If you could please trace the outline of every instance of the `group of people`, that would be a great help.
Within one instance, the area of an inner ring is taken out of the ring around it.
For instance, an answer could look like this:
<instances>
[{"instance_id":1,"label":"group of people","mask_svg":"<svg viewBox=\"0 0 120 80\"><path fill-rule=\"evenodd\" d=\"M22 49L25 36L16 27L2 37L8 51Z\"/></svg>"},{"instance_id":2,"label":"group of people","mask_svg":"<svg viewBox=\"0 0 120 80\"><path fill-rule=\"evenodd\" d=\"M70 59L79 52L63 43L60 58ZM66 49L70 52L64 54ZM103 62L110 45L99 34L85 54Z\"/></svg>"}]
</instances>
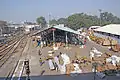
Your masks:
<instances>
[{"instance_id":1,"label":"group of people","mask_svg":"<svg viewBox=\"0 0 120 80\"><path fill-rule=\"evenodd\" d=\"M59 56L61 55L54 56L50 54L48 55L52 57L50 57L46 59L48 62L49 68L52 72L52 70L56 70L56 71L60 70L60 69ZM40 50L38 50L38 54L40 57L39 62L41 67L44 63L46 62L44 61L43 60L41 57L42 54Z\"/></svg>"},{"instance_id":2,"label":"group of people","mask_svg":"<svg viewBox=\"0 0 120 80\"><path fill-rule=\"evenodd\" d=\"M53 58L48 58L49 69L52 70L60 71L59 70L61 71L64 70L66 64L69 64L70 63L70 59L67 55L60 52L60 54L56 56L50 55L48 55L52 57ZM66 71L64 71L64 72L65 72Z\"/></svg>"},{"instance_id":3,"label":"group of people","mask_svg":"<svg viewBox=\"0 0 120 80\"><path fill-rule=\"evenodd\" d=\"M52 59L48 59L49 68L50 70L54 70L58 71L60 68L59 61L58 57L59 59L59 56L56 56Z\"/></svg>"},{"instance_id":4,"label":"group of people","mask_svg":"<svg viewBox=\"0 0 120 80\"><path fill-rule=\"evenodd\" d=\"M69 56L67 54L63 53L60 52L60 54L56 56L53 57L53 59L48 59L49 69L52 70L60 71L61 74L65 74L76 73L80 73L83 71L79 68L79 64L77 62L73 61L71 63Z\"/></svg>"},{"instance_id":5,"label":"group of people","mask_svg":"<svg viewBox=\"0 0 120 80\"><path fill-rule=\"evenodd\" d=\"M36 39L38 40L33 39L32 42L33 40L33 45L37 47L41 47L42 48L47 46L47 44L45 40ZM38 43L37 44L37 45L34 44Z\"/></svg>"}]
</instances>

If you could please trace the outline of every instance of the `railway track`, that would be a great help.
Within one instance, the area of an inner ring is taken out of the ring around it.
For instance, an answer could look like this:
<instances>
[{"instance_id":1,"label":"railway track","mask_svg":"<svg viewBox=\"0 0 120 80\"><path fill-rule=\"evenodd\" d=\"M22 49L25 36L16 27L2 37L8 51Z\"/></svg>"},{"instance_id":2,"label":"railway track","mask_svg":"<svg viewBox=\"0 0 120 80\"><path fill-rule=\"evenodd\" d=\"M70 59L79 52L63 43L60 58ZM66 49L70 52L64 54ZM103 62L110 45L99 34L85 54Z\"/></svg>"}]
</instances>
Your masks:
<instances>
[{"instance_id":1,"label":"railway track","mask_svg":"<svg viewBox=\"0 0 120 80\"><path fill-rule=\"evenodd\" d=\"M15 39L13 40L12 40L3 45L0 46L0 53L5 50L15 42L19 39Z\"/></svg>"},{"instance_id":2,"label":"railway track","mask_svg":"<svg viewBox=\"0 0 120 80\"><path fill-rule=\"evenodd\" d=\"M24 36L22 35L16 37L14 37L10 39L10 40L5 43L7 44L0 44L0 51L3 52L1 51L5 49L10 45L11 45L17 40L21 37L20 36Z\"/></svg>"},{"instance_id":3,"label":"railway track","mask_svg":"<svg viewBox=\"0 0 120 80\"><path fill-rule=\"evenodd\" d=\"M0 70L2 67L3 66L7 64L8 66L11 65L11 68L10 66L9 71L7 71L5 75L6 79L7 80L11 80L9 79L12 74L14 71L14 70L18 64L19 60L22 55L22 50L23 52L25 45L26 47L27 39L26 41L26 36L23 37L19 40L15 42L14 41L14 45L13 43L10 47L7 47L9 48L5 50L1 53L3 54L5 54L1 56L0 59ZM16 57L12 58L11 57L12 55L16 55Z\"/></svg>"},{"instance_id":4,"label":"railway track","mask_svg":"<svg viewBox=\"0 0 120 80\"><path fill-rule=\"evenodd\" d=\"M20 62L20 59L22 55L22 53L27 43L27 42L26 40L23 44L22 42L22 46L20 45L19 44L18 49L21 49L19 51L19 55L17 59L18 60L14 59L16 60L15 64L8 73L6 79L4 80L14 80L13 77L14 75L12 74L14 74L16 69L18 66ZM11 61L11 64L13 62L14 64L14 61ZM22 49L19 48L23 47L22 48Z\"/></svg>"},{"instance_id":5,"label":"railway track","mask_svg":"<svg viewBox=\"0 0 120 80\"><path fill-rule=\"evenodd\" d=\"M14 46L20 42L16 42L13 46L9 47L7 50L3 51L1 56L0 57L0 68L4 65L7 60L11 57L13 53L15 48L17 48Z\"/></svg>"},{"instance_id":6,"label":"railway track","mask_svg":"<svg viewBox=\"0 0 120 80\"><path fill-rule=\"evenodd\" d=\"M14 51L17 47L22 39L20 39L16 41L12 44L6 48L1 51L0 52L0 68L4 65L7 60L11 57L14 52Z\"/></svg>"}]
</instances>

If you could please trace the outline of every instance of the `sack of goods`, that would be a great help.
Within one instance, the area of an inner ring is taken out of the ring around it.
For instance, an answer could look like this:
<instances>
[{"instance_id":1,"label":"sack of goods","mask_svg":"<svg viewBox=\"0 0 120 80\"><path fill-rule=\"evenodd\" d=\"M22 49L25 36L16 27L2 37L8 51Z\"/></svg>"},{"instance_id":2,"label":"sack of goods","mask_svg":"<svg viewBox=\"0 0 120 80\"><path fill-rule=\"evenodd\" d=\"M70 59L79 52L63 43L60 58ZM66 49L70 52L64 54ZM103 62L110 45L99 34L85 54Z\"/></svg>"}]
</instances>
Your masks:
<instances>
[{"instance_id":1,"label":"sack of goods","mask_svg":"<svg viewBox=\"0 0 120 80\"><path fill-rule=\"evenodd\" d=\"M110 46L110 40L106 39L103 41L103 46Z\"/></svg>"},{"instance_id":2,"label":"sack of goods","mask_svg":"<svg viewBox=\"0 0 120 80\"><path fill-rule=\"evenodd\" d=\"M112 63L115 67L116 65L116 64L120 62L120 57L115 56L117 55L113 55L105 60L107 61L105 62L109 62Z\"/></svg>"},{"instance_id":3,"label":"sack of goods","mask_svg":"<svg viewBox=\"0 0 120 80\"><path fill-rule=\"evenodd\" d=\"M66 54L62 54L61 56L64 62L64 64L62 65L70 64L70 59L68 55Z\"/></svg>"},{"instance_id":4,"label":"sack of goods","mask_svg":"<svg viewBox=\"0 0 120 80\"><path fill-rule=\"evenodd\" d=\"M103 53L99 51L94 47L93 48L91 51L93 52L95 56L100 57Z\"/></svg>"},{"instance_id":5,"label":"sack of goods","mask_svg":"<svg viewBox=\"0 0 120 80\"><path fill-rule=\"evenodd\" d=\"M67 64L66 67L66 74L68 74L68 75L72 72L70 71L74 71L74 65L72 64Z\"/></svg>"},{"instance_id":6,"label":"sack of goods","mask_svg":"<svg viewBox=\"0 0 120 80\"><path fill-rule=\"evenodd\" d=\"M112 45L117 45L119 43L115 40L112 40L111 44L112 42Z\"/></svg>"},{"instance_id":7,"label":"sack of goods","mask_svg":"<svg viewBox=\"0 0 120 80\"><path fill-rule=\"evenodd\" d=\"M58 47L53 47L53 50L56 50L54 51L58 50Z\"/></svg>"},{"instance_id":8,"label":"sack of goods","mask_svg":"<svg viewBox=\"0 0 120 80\"><path fill-rule=\"evenodd\" d=\"M116 44L118 45L112 46L112 50L116 52L120 51L120 44Z\"/></svg>"}]
</instances>

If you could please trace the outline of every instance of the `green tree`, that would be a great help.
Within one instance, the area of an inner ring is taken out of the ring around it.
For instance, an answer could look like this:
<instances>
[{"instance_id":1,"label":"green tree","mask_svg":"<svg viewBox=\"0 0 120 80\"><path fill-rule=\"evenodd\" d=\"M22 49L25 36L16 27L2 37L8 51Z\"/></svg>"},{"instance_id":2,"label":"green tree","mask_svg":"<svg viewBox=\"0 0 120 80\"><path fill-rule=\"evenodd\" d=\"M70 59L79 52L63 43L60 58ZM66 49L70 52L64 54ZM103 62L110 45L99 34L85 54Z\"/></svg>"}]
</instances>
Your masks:
<instances>
[{"instance_id":1,"label":"green tree","mask_svg":"<svg viewBox=\"0 0 120 80\"><path fill-rule=\"evenodd\" d=\"M100 17L101 15L101 21L102 25L112 24L116 24L120 23L120 17L119 19L116 15L115 17L112 13L106 12L102 12L104 13L101 13Z\"/></svg>"},{"instance_id":2,"label":"green tree","mask_svg":"<svg viewBox=\"0 0 120 80\"><path fill-rule=\"evenodd\" d=\"M49 21L49 24L52 26L57 25L57 21L54 19L53 19Z\"/></svg>"},{"instance_id":3,"label":"green tree","mask_svg":"<svg viewBox=\"0 0 120 80\"><path fill-rule=\"evenodd\" d=\"M109 24L120 24L120 17L119 19L116 15L115 17L112 13L106 12L104 12L100 14L100 19L98 16L88 15L84 13L79 13L71 15L66 18L61 18L56 21L57 20L53 20L52 19L51 24L64 24L64 25L76 30L77 29L81 28L82 27L98 26L100 26L100 23L102 27L103 26Z\"/></svg>"},{"instance_id":4,"label":"green tree","mask_svg":"<svg viewBox=\"0 0 120 80\"><path fill-rule=\"evenodd\" d=\"M82 13L78 13L80 14L74 14L70 16L67 18L68 22L68 26L74 29L79 29L79 28L84 26L85 27L89 27L95 24L97 25L99 21L99 18L96 16L92 16Z\"/></svg>"},{"instance_id":5,"label":"green tree","mask_svg":"<svg viewBox=\"0 0 120 80\"><path fill-rule=\"evenodd\" d=\"M67 23L67 19L65 18L59 18L57 21L58 24L62 24L66 25Z\"/></svg>"},{"instance_id":6,"label":"green tree","mask_svg":"<svg viewBox=\"0 0 120 80\"><path fill-rule=\"evenodd\" d=\"M42 15L40 18L39 16L36 20L36 22L40 25L42 26L40 27L46 27L46 23L47 23L44 17Z\"/></svg>"}]
</instances>

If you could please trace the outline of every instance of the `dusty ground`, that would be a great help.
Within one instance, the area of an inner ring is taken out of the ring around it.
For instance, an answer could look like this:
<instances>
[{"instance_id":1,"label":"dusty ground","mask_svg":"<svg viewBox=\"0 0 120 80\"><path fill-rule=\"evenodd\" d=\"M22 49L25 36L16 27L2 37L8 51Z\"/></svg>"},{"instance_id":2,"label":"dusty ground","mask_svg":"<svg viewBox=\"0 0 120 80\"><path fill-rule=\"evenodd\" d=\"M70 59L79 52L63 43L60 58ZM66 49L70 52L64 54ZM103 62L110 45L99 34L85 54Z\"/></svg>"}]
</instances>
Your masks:
<instances>
[{"instance_id":1,"label":"dusty ground","mask_svg":"<svg viewBox=\"0 0 120 80\"><path fill-rule=\"evenodd\" d=\"M37 47L33 45L32 40L29 46L28 55L28 57L30 61L30 68L31 72L30 74L31 78L38 80L37 79L38 76L39 78L41 73L44 69L45 71L43 75L47 77L46 78L50 76L51 75L56 75L56 76L60 75L60 72L54 71L50 71L50 70L48 66L48 62L46 61L44 62L46 63L41 66L40 67L39 60L40 57L44 60L46 59L44 58L48 55L48 51L52 48L48 47L44 47L42 50L42 56L40 56L38 54L38 50L42 48L38 47ZM54 54L56 55L60 53L59 52L65 53L69 55L67 56L69 56L71 60L75 58L75 53L77 53L81 56L85 56L89 57L89 53L91 48L94 47L95 47L100 51L104 53L105 52L109 52L113 54L117 54L119 53L115 53L110 51L105 47L103 47L94 43L95 42L90 42L88 41L86 45L86 48L80 48L77 46L78 47L74 46L69 47L72 49L66 49L62 47L57 51L56 50ZM92 79L88 78L89 79L85 78L87 79L85 80L93 80L93 74L89 73L91 72L91 68L92 66L90 65L85 67L84 67L86 72L89 72L87 77L90 76L91 78ZM81 76L84 77L86 76L84 74L80 74L85 76ZM22 75L25 76L25 75L26 74ZM63 79L66 80L66 79L67 78ZM74 79L69 79L72 80ZM83 79L82 77L81 79Z\"/></svg>"}]
</instances>

